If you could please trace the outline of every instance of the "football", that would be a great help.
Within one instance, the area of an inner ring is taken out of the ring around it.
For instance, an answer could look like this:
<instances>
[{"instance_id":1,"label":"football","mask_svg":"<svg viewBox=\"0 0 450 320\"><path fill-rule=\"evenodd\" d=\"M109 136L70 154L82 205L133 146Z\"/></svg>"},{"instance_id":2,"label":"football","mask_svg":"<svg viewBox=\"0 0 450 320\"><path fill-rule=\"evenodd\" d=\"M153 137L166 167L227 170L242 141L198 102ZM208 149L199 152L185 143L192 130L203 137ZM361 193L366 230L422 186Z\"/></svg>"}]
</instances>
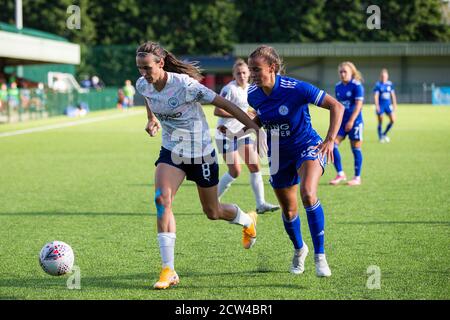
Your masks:
<instances>
[{"instance_id":1,"label":"football","mask_svg":"<svg viewBox=\"0 0 450 320\"><path fill-rule=\"evenodd\" d=\"M50 275L55 276L59 276L71 272L74 262L74 254L72 249L69 245L64 242L60 241L53 241L44 245L40 252L39 259L40 265L45 272Z\"/></svg>"}]
</instances>

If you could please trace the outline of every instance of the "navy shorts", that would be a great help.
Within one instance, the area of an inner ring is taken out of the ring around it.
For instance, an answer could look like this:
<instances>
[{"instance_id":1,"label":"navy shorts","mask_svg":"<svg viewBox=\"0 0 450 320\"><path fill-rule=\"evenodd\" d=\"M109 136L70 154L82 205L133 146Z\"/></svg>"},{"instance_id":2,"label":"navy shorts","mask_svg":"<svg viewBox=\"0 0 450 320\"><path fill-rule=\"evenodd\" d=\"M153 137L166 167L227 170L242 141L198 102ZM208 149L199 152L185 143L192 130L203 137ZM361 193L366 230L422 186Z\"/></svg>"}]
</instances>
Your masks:
<instances>
[{"instance_id":1,"label":"navy shorts","mask_svg":"<svg viewBox=\"0 0 450 320\"><path fill-rule=\"evenodd\" d=\"M364 125L362 121L355 121L355 122L352 128L349 132L345 132L345 126L348 120L344 119L342 122L338 132L337 136L340 136L344 138L348 135L349 139L353 141L362 141L363 139L363 133Z\"/></svg>"},{"instance_id":2,"label":"navy shorts","mask_svg":"<svg viewBox=\"0 0 450 320\"><path fill-rule=\"evenodd\" d=\"M187 180L194 181L199 187L206 188L217 185L219 181L219 168L216 155L214 149L209 156L204 156L201 158L182 158L178 157L168 149L161 147L159 158L155 163L155 167L160 163L164 163L180 169L185 172Z\"/></svg>"},{"instance_id":3,"label":"navy shorts","mask_svg":"<svg viewBox=\"0 0 450 320\"><path fill-rule=\"evenodd\" d=\"M274 155L269 156L269 161L271 176L269 181L274 189L279 189L289 187L300 183L300 178L298 174L298 169L300 168L304 161L319 159L320 164L324 172L326 164L326 157L319 156L318 149L313 148L322 142L321 138L317 136L305 144L291 148L285 151L280 151L280 153L277 160Z\"/></svg>"},{"instance_id":4,"label":"navy shorts","mask_svg":"<svg viewBox=\"0 0 450 320\"><path fill-rule=\"evenodd\" d=\"M223 138L219 139L216 139L216 144L219 151L219 153L224 154L229 152L233 152L238 150L238 148L242 145L246 145L254 143L254 142L250 137L242 138L239 139L235 136L233 140Z\"/></svg>"}]
</instances>

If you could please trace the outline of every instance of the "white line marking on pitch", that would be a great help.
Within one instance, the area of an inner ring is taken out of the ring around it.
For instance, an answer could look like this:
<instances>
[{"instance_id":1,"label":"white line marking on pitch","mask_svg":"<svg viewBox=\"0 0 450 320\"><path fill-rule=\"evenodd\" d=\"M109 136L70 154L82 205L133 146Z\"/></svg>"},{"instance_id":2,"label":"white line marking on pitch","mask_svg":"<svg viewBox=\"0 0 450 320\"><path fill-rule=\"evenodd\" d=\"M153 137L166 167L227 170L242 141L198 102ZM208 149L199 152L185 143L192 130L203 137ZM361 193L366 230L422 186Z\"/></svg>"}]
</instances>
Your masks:
<instances>
[{"instance_id":1,"label":"white line marking on pitch","mask_svg":"<svg viewBox=\"0 0 450 320\"><path fill-rule=\"evenodd\" d=\"M49 130L62 128L85 124L93 123L101 121L110 120L130 116L137 115L145 112L142 111L135 111L133 112L128 112L125 114L120 114L108 116L98 117L93 118L89 119L75 121L64 123L57 124L38 127L27 129L19 130L8 132L0 133L0 138L31 133L40 132Z\"/></svg>"}]
</instances>

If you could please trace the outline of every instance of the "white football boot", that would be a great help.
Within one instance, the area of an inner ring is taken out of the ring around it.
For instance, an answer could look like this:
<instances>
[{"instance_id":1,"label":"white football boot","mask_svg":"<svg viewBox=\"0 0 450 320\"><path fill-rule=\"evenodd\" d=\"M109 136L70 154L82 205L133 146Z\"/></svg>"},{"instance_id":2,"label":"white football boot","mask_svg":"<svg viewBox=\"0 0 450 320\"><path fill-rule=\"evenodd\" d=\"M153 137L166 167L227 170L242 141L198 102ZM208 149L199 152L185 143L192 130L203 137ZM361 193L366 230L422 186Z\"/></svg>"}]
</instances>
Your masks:
<instances>
[{"instance_id":1,"label":"white football boot","mask_svg":"<svg viewBox=\"0 0 450 320\"><path fill-rule=\"evenodd\" d=\"M319 277L330 277L331 275L331 271L328 265L325 254L315 254L315 259L316 275Z\"/></svg>"},{"instance_id":2,"label":"white football boot","mask_svg":"<svg viewBox=\"0 0 450 320\"><path fill-rule=\"evenodd\" d=\"M305 268L304 267L305 260L307 256L309 251L307 245L303 241L303 245L302 248L298 250L294 250L294 254L291 267L290 272L294 274L301 274L303 273Z\"/></svg>"}]
</instances>

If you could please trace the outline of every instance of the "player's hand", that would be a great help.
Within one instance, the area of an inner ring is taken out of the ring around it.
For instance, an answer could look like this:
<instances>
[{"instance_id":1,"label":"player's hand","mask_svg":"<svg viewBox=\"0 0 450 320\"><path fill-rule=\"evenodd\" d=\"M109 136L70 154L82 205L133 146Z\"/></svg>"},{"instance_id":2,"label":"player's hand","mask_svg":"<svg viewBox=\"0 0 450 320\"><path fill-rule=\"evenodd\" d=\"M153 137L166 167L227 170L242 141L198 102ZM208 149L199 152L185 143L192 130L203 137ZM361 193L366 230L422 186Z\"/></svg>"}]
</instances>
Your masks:
<instances>
[{"instance_id":1,"label":"player's hand","mask_svg":"<svg viewBox=\"0 0 450 320\"><path fill-rule=\"evenodd\" d=\"M353 127L354 126L354 122L352 121L348 121L345 126L344 130L346 131L344 132L349 132Z\"/></svg>"},{"instance_id":2,"label":"player's hand","mask_svg":"<svg viewBox=\"0 0 450 320\"><path fill-rule=\"evenodd\" d=\"M324 141L315 147L314 149L318 149L318 153L322 158L325 157L326 157L327 161L327 164L334 162L334 156L333 152L334 148L334 140L332 139L325 139L325 141Z\"/></svg>"},{"instance_id":3,"label":"player's hand","mask_svg":"<svg viewBox=\"0 0 450 320\"><path fill-rule=\"evenodd\" d=\"M376 106L376 111L378 115L380 112L380 107L378 106Z\"/></svg>"},{"instance_id":4,"label":"player's hand","mask_svg":"<svg viewBox=\"0 0 450 320\"><path fill-rule=\"evenodd\" d=\"M161 127L160 122L155 118L156 119L152 119L148 120L148 122L145 128L145 131L152 137L154 137L157 133Z\"/></svg>"}]
</instances>

